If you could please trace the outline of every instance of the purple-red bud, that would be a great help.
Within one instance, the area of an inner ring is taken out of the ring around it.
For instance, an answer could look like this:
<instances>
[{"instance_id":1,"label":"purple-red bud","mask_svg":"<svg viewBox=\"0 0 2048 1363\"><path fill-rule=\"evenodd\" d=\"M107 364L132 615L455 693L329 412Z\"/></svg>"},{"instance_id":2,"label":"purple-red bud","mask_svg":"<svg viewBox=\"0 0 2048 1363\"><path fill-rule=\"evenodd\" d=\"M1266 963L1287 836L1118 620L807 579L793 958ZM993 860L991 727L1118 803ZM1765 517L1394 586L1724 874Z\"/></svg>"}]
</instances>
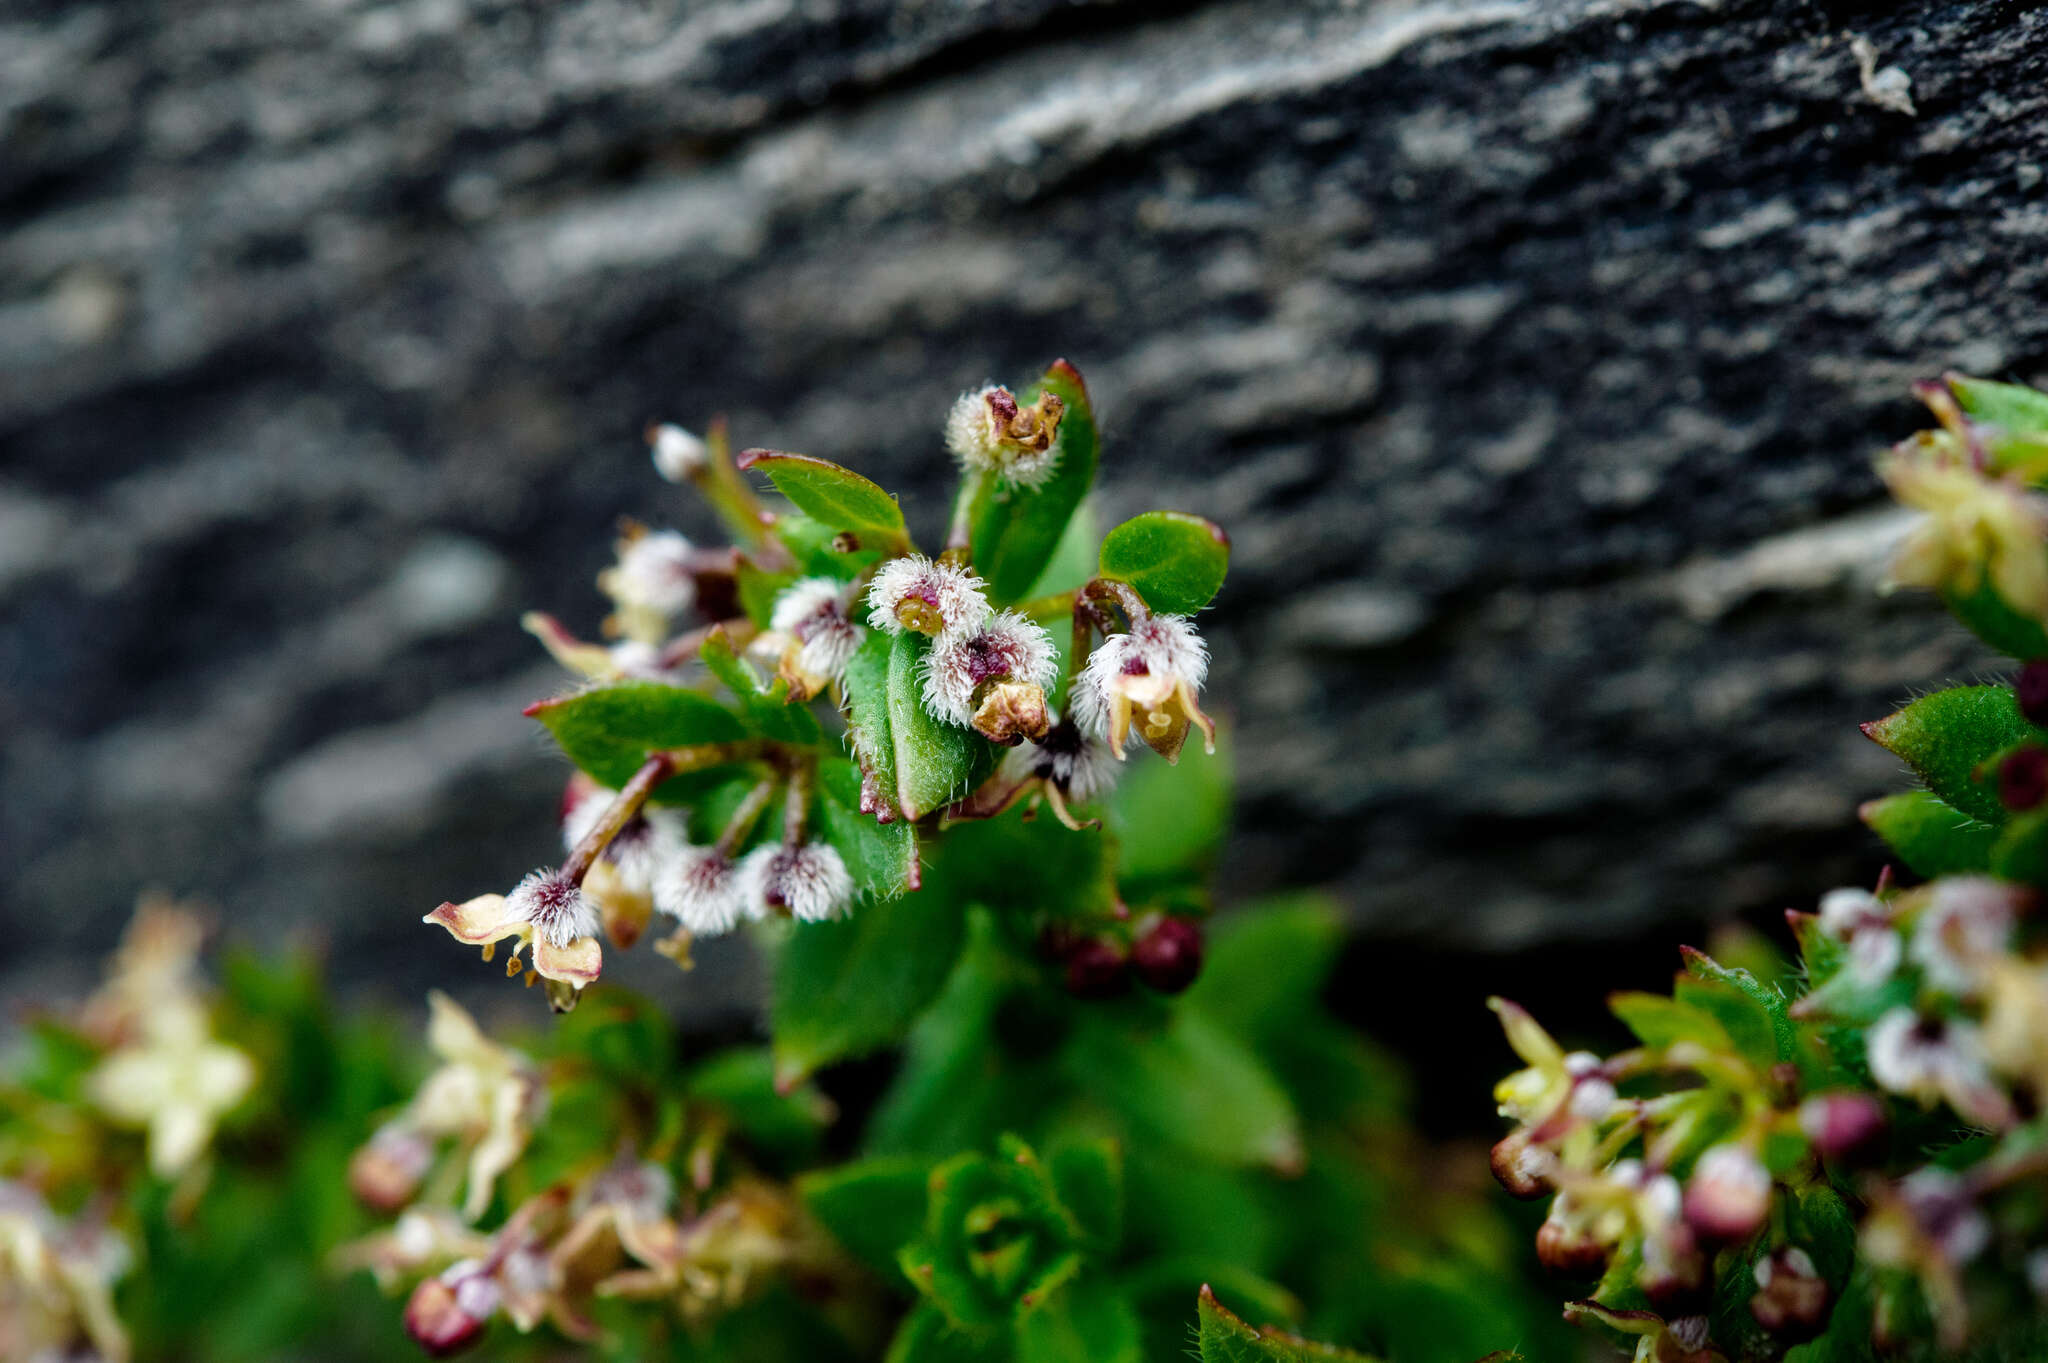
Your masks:
<instances>
[{"instance_id":1,"label":"purple-red bud","mask_svg":"<svg viewBox=\"0 0 2048 1363\"><path fill-rule=\"evenodd\" d=\"M1136 940L1131 953L1132 965L1141 980L1153 989L1169 994L1179 993L1193 983L1203 966L1204 940L1201 927L1194 920L1178 917L1164 917Z\"/></svg>"},{"instance_id":2,"label":"purple-red bud","mask_svg":"<svg viewBox=\"0 0 2048 1363\"><path fill-rule=\"evenodd\" d=\"M404 1313L404 1328L430 1357L453 1357L479 1341L498 1302L497 1284L473 1265L458 1265L437 1277L426 1279L417 1286L408 1301Z\"/></svg>"},{"instance_id":3,"label":"purple-red bud","mask_svg":"<svg viewBox=\"0 0 2048 1363\"><path fill-rule=\"evenodd\" d=\"M2035 660L2026 664L2015 679L2014 686L2018 708L2028 722L2037 726L2048 727L2048 660Z\"/></svg>"},{"instance_id":4,"label":"purple-red bud","mask_svg":"<svg viewBox=\"0 0 2048 1363\"><path fill-rule=\"evenodd\" d=\"M353 1154L346 1173L351 1192L369 1209L386 1214L396 1213L412 1201L432 1161L433 1147L424 1135L404 1125L392 1125L379 1129L366 1144Z\"/></svg>"},{"instance_id":5,"label":"purple-red bud","mask_svg":"<svg viewBox=\"0 0 2048 1363\"><path fill-rule=\"evenodd\" d=\"M1589 1234L1573 1228L1553 1217L1543 1222L1536 1235L1536 1249L1539 1260L1547 1269L1565 1276L1584 1277L1596 1275L1605 1269L1609 1258L1607 1249Z\"/></svg>"},{"instance_id":6,"label":"purple-red bud","mask_svg":"<svg viewBox=\"0 0 2048 1363\"><path fill-rule=\"evenodd\" d=\"M1833 1305L1829 1290L1806 1251L1795 1247L1780 1250L1755 1264L1754 1275L1758 1287L1749 1304L1752 1315L1766 1331L1789 1345L1817 1338L1826 1328Z\"/></svg>"},{"instance_id":7,"label":"purple-red bud","mask_svg":"<svg viewBox=\"0 0 2048 1363\"><path fill-rule=\"evenodd\" d=\"M1065 986L1070 994L1083 999L1099 999L1112 997L1125 991L1129 986L1128 962L1125 952L1118 944L1101 938L1091 938L1077 944L1067 953Z\"/></svg>"},{"instance_id":8,"label":"purple-red bud","mask_svg":"<svg viewBox=\"0 0 2048 1363\"><path fill-rule=\"evenodd\" d=\"M1701 1153L1685 1191L1683 1207L1685 1219L1699 1237L1712 1244L1731 1243L1747 1239L1763 1225L1770 1212L1773 1180L1755 1153L1740 1145L1722 1144Z\"/></svg>"},{"instance_id":9,"label":"purple-red bud","mask_svg":"<svg viewBox=\"0 0 2048 1363\"><path fill-rule=\"evenodd\" d=\"M1548 1148L1532 1145L1525 1129L1510 1134L1492 1147L1490 1158L1491 1169L1498 1182L1512 1196L1526 1201L1539 1197L1551 1190L1549 1176L1556 1166L1556 1158Z\"/></svg>"},{"instance_id":10,"label":"purple-red bud","mask_svg":"<svg viewBox=\"0 0 2048 1363\"><path fill-rule=\"evenodd\" d=\"M1683 1222L1668 1226L1663 1233L1664 1244L1646 1243L1644 1263L1636 1280L1655 1311L1667 1320L1706 1313L1712 1306L1713 1280L1708 1259L1698 1248L1694 1235Z\"/></svg>"},{"instance_id":11,"label":"purple-red bud","mask_svg":"<svg viewBox=\"0 0 2048 1363\"><path fill-rule=\"evenodd\" d=\"M1886 1118L1884 1105L1872 1095L1855 1092L1835 1092L1814 1095L1801 1104L1798 1115L1801 1130L1821 1155L1831 1160L1852 1161L1870 1153L1885 1132Z\"/></svg>"},{"instance_id":12,"label":"purple-red bud","mask_svg":"<svg viewBox=\"0 0 2048 1363\"><path fill-rule=\"evenodd\" d=\"M2025 811L2038 807L2048 796L2048 749L2038 745L2029 744L2013 750L2000 762L1997 772L1997 787L2000 801L2008 810Z\"/></svg>"}]
</instances>

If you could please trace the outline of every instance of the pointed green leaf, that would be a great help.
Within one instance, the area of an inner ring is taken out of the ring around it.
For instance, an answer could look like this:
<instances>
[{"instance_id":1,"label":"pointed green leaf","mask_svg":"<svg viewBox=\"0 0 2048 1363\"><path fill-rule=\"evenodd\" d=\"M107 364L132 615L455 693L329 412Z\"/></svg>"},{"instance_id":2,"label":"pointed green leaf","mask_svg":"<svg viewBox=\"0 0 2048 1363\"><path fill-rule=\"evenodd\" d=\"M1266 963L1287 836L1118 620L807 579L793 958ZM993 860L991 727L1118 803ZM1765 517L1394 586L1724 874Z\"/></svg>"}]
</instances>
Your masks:
<instances>
[{"instance_id":1,"label":"pointed green leaf","mask_svg":"<svg viewBox=\"0 0 2048 1363\"><path fill-rule=\"evenodd\" d=\"M1966 413L1979 421L1996 428L1988 441L1994 469L2005 472L2016 471L2031 477L2040 473L2043 460L2048 458L2048 394L2026 386L1994 382L1951 373L1944 379Z\"/></svg>"},{"instance_id":2,"label":"pointed green leaf","mask_svg":"<svg viewBox=\"0 0 2048 1363\"><path fill-rule=\"evenodd\" d=\"M1065 405L1055 445L1055 461L1052 475L1037 488L1000 487L991 480L968 480L961 491L972 499L968 508L973 566L988 584L991 597L1000 605L1022 599L1047 566L1093 482L1098 459L1097 428L1086 387L1078 371L1061 359L1032 387L1017 395L1020 405L1030 406L1046 390L1056 394Z\"/></svg>"},{"instance_id":3,"label":"pointed green leaf","mask_svg":"<svg viewBox=\"0 0 2048 1363\"><path fill-rule=\"evenodd\" d=\"M1315 1342L1269 1328L1256 1329L1221 1305L1210 1290L1204 1286L1198 1301L1199 1350L1201 1363L1370 1363L1366 1356L1335 1346Z\"/></svg>"},{"instance_id":4,"label":"pointed green leaf","mask_svg":"<svg viewBox=\"0 0 2048 1363\"><path fill-rule=\"evenodd\" d=\"M1128 1298L1102 1277L1082 1277L1065 1285L1039 1310L1029 1313L1020 1321L1016 1334L1017 1363L1144 1363L1139 1319Z\"/></svg>"},{"instance_id":5,"label":"pointed green leaf","mask_svg":"<svg viewBox=\"0 0 2048 1363\"><path fill-rule=\"evenodd\" d=\"M526 712L547 727L570 760L604 786L615 789L626 784L652 751L743 740L751 735L734 713L700 692L659 682L635 680L602 684L533 706ZM655 800L673 799L678 792L663 787L656 790Z\"/></svg>"},{"instance_id":6,"label":"pointed green leaf","mask_svg":"<svg viewBox=\"0 0 2048 1363\"><path fill-rule=\"evenodd\" d=\"M796 1189L811 1212L845 1248L886 1276L894 1277L901 1249L919 1239L925 1223L929 1166L921 1160L900 1157L871 1159L802 1175Z\"/></svg>"},{"instance_id":7,"label":"pointed green leaf","mask_svg":"<svg viewBox=\"0 0 2048 1363\"><path fill-rule=\"evenodd\" d=\"M927 893L860 904L847 919L795 926L777 964L770 1015L778 1085L786 1086L835 1061L867 1054L901 1040L917 1016L938 992L960 953L964 935L962 907Z\"/></svg>"},{"instance_id":8,"label":"pointed green leaf","mask_svg":"<svg viewBox=\"0 0 2048 1363\"><path fill-rule=\"evenodd\" d=\"M1790 1019L1785 996L1745 970L1725 967L1704 953L1688 947L1680 947L1687 974L1681 977L1674 991L1675 998L1713 1014L1741 1051L1762 1069L1784 1060L1805 1064L1809 1058L1797 1025Z\"/></svg>"},{"instance_id":9,"label":"pointed green leaf","mask_svg":"<svg viewBox=\"0 0 2048 1363\"><path fill-rule=\"evenodd\" d=\"M1154 612L1188 615L1208 605L1225 579L1231 543L1222 529L1204 518L1181 512L1152 511L1133 518L1112 529L1104 539L1098 556L1101 576L1122 580L1136 589Z\"/></svg>"},{"instance_id":10,"label":"pointed green leaf","mask_svg":"<svg viewBox=\"0 0 2048 1363\"><path fill-rule=\"evenodd\" d=\"M885 540L890 547L900 547L907 542L904 520L898 502L874 482L839 465L806 455L754 449L741 453L737 464L741 470L763 472L783 495L814 520L834 532L847 531L876 537L880 548Z\"/></svg>"},{"instance_id":11,"label":"pointed green leaf","mask_svg":"<svg viewBox=\"0 0 2048 1363\"><path fill-rule=\"evenodd\" d=\"M1924 879L1953 874L1980 873L1988 869L1997 828L1962 815L1929 791L1913 791L1867 802L1858 811L1861 820L1883 839L1907 867Z\"/></svg>"},{"instance_id":12,"label":"pointed green leaf","mask_svg":"<svg viewBox=\"0 0 2048 1363\"><path fill-rule=\"evenodd\" d=\"M893 815L914 821L962 797L993 769L997 757L993 746L970 730L954 727L932 717L923 707L921 670L932 641L908 631L893 636L872 631L848 667L845 680L850 732L861 763Z\"/></svg>"},{"instance_id":13,"label":"pointed green leaf","mask_svg":"<svg viewBox=\"0 0 2048 1363\"><path fill-rule=\"evenodd\" d=\"M1988 758L2026 738L2048 741L2048 734L2028 724L2019 713L2013 691L2002 685L1952 688L1925 696L1885 719L1862 726L1867 735L1905 761L1940 799L1966 816L2001 826L2007 817L1996 793L1995 773L1983 768Z\"/></svg>"}]
</instances>

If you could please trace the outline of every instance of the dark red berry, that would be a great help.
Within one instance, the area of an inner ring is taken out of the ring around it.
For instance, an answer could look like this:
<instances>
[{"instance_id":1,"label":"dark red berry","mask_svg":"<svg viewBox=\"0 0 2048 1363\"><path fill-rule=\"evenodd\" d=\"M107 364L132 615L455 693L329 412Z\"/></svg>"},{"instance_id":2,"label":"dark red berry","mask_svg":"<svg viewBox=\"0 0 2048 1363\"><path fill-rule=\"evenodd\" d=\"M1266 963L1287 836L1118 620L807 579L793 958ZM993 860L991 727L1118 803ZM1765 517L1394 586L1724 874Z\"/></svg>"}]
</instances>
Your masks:
<instances>
[{"instance_id":1,"label":"dark red berry","mask_svg":"<svg viewBox=\"0 0 2048 1363\"><path fill-rule=\"evenodd\" d=\"M1079 943L1068 952L1066 964L1066 987L1069 993L1081 998L1096 999L1113 997L1128 988L1127 956L1118 944L1098 937Z\"/></svg>"},{"instance_id":2,"label":"dark red berry","mask_svg":"<svg viewBox=\"0 0 2048 1363\"><path fill-rule=\"evenodd\" d=\"M1204 956L1203 932L1196 922L1187 918L1165 917L1137 939L1131 953L1132 965L1141 980L1153 989L1170 994L1185 990L1199 976Z\"/></svg>"},{"instance_id":3,"label":"dark red berry","mask_svg":"<svg viewBox=\"0 0 2048 1363\"><path fill-rule=\"evenodd\" d=\"M2014 687L2019 708L2024 718L2038 726L2048 727L2048 660L2038 660L2026 663L2015 680Z\"/></svg>"},{"instance_id":4,"label":"dark red berry","mask_svg":"<svg viewBox=\"0 0 2048 1363\"><path fill-rule=\"evenodd\" d=\"M2031 810L2048 798L2048 748L2030 744L2012 751L2000 762L1997 775L1999 798L2007 808L2016 811Z\"/></svg>"}]
</instances>

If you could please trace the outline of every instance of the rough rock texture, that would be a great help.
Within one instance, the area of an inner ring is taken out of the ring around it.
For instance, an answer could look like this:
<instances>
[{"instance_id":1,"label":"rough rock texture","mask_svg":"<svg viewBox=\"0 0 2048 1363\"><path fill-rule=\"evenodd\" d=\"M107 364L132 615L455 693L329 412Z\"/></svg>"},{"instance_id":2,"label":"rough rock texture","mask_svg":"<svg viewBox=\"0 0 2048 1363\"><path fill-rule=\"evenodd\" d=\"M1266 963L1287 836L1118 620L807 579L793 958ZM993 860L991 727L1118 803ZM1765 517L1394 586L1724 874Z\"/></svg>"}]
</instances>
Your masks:
<instances>
[{"instance_id":1,"label":"rough rock texture","mask_svg":"<svg viewBox=\"0 0 2048 1363\"><path fill-rule=\"evenodd\" d=\"M1902 381L1950 366L2026 378L2048 357L2048 16L2017 4L1588 0L1061 3L1057 0L178 0L26 0L0 16L0 735L1 995L84 968L144 883L209 894L247 935L320 934L352 974L403 991L462 967L416 915L551 858L550 796L561 770L516 708L554 683L513 621L523 604L594 622L593 576L619 513L710 528L646 470L641 424L729 412L741 440L824 453L909 487L913 520L935 531L944 493L937 418L960 387L1069 355L1088 375L1108 424L1107 517L1160 503L1212 515L1236 536L1235 574L1213 614L1216 697L1241 720L1244 798L1235 890L1307 878L1339 885L1364 929L1500 949L1782 906L1877 860L1850 809L1897 776L1852 727L1917 688L1989 665L1927 602L1870 592L1898 518L1881 510L1868 452L1918 423ZM687 991L716 1005L744 997L746 977L701 968Z\"/></svg>"}]
</instances>

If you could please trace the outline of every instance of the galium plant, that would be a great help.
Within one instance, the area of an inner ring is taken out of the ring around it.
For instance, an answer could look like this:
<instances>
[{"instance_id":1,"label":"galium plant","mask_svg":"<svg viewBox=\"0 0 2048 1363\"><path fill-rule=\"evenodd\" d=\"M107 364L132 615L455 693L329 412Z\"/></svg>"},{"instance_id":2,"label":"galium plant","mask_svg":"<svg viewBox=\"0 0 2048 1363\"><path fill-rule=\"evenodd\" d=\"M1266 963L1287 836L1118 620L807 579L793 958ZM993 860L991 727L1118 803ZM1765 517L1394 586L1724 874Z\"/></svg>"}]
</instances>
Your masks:
<instances>
[{"instance_id":1,"label":"galium plant","mask_svg":"<svg viewBox=\"0 0 2048 1363\"><path fill-rule=\"evenodd\" d=\"M1896 555L1893 582L1938 591L1963 625L2022 664L2010 683L1939 690L1862 729L1918 775L1922 788L1866 804L1861 817L1891 846L1899 864L1872 889L1834 889L1810 912L1788 912L1798 963L1747 968L1688 949L1672 994L1616 993L1610 1004L1637 1044L1607 1057L1565 1049L1513 1002L1492 1001L1524 1066L1495 1090L1512 1130L1493 1151L1494 1172L1512 1194L1549 1202L1535 1245L1546 1266L1587 1286L1565 1311L1622 1341L1641 1363L1706 1363L1710 1360L1861 1360L1876 1352L1981 1350L1984 1358L2039 1358L2048 1268L2048 940L2040 899L2048 880L2048 394L1954 375L1917 388L1939 425L1896 445L1878 467L1898 500L1925 513Z\"/></svg>"}]
</instances>

